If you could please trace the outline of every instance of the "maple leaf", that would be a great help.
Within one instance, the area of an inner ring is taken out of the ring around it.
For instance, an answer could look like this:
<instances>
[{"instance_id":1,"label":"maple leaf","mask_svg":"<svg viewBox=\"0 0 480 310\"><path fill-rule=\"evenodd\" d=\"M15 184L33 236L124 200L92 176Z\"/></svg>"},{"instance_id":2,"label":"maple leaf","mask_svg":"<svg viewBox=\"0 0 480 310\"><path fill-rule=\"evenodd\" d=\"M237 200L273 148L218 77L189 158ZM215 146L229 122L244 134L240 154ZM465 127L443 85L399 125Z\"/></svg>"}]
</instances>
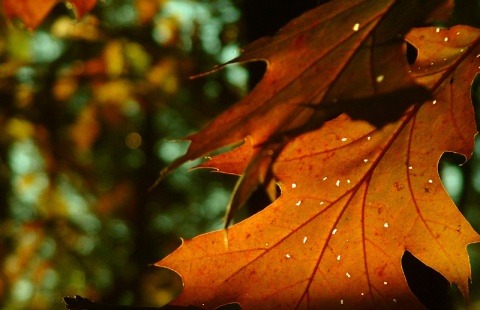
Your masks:
<instances>
[{"instance_id":1,"label":"maple leaf","mask_svg":"<svg viewBox=\"0 0 480 310\"><path fill-rule=\"evenodd\" d=\"M155 265L173 269L182 276L185 288L174 304L210 308L237 301L243 308L293 309L322 307L328 309L348 307L365 309L424 308L409 289L401 267L401 257L407 251L457 285L464 296L468 297L469 260L466 248L469 243L480 242L480 237L457 209L443 188L437 171L439 158L447 151L463 154L468 159L472 153L476 129L470 95L471 82L480 70L480 30L464 26L458 26L451 29L427 28L415 29L405 38L418 49L418 58L412 66L412 73L416 81L432 91L435 98L420 104L412 103L398 120L377 128L367 121L342 114L320 128L297 137L289 142L278 157L273 169L281 188L281 196L267 208L248 219L229 228L227 248L224 232L220 231L205 234L184 242L177 250ZM247 143L232 152L243 156L236 157L229 153L218 155L207 166L224 169L229 173L239 173L246 167L255 147L248 138ZM226 160L230 166L221 165Z\"/></svg>"},{"instance_id":2,"label":"maple leaf","mask_svg":"<svg viewBox=\"0 0 480 310\"><path fill-rule=\"evenodd\" d=\"M60 0L3 0L2 2L3 10L8 19L18 18L23 22L27 29L33 30L37 28L53 8ZM75 10L76 16L79 20L95 6L97 0L69 0L69 2Z\"/></svg>"},{"instance_id":3,"label":"maple leaf","mask_svg":"<svg viewBox=\"0 0 480 310\"><path fill-rule=\"evenodd\" d=\"M275 180L271 167L286 144L291 138L320 127L327 121L345 112L356 118L367 120L378 127L399 118L406 108L406 103L421 102L430 97L430 93L414 82L408 70L404 56L402 36L423 12L442 1L393 0L378 1L366 0L339 0L328 3L310 11L289 23L273 37L263 38L248 45L242 55L228 63L264 60L267 64L266 73L261 82L249 95L219 116L203 130L186 138L191 144L186 154L176 160L161 173L161 177L187 161L203 156L221 147L239 143L249 136L255 148L254 155L236 186L226 217L226 225L230 222L236 210L242 206L254 189L261 184L271 187Z\"/></svg>"}]
</instances>

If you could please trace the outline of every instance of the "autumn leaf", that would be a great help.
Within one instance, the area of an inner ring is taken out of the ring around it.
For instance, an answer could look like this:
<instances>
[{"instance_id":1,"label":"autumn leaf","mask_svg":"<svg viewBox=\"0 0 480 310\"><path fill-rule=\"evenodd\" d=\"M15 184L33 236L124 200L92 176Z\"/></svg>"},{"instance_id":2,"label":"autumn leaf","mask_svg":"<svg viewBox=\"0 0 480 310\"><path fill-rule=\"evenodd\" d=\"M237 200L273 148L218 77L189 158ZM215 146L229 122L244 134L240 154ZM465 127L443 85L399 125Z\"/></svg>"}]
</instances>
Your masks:
<instances>
[{"instance_id":1,"label":"autumn leaf","mask_svg":"<svg viewBox=\"0 0 480 310\"><path fill-rule=\"evenodd\" d=\"M281 197L262 211L229 229L227 247L222 230L206 234L184 242L181 247L156 265L174 270L182 276L185 288L174 304L212 308L237 301L245 309L259 308L272 309L325 308L397 309L424 308L409 289L401 267L401 257L407 251L457 285L464 296L468 297L468 281L470 277L469 258L466 249L468 244L480 241L480 237L461 214L443 188L437 171L438 161L445 151L463 154L468 160L472 153L476 129L470 95L471 82L480 69L480 30L464 26L458 26L451 29L427 28L414 29L406 39L418 49L418 58L411 68L414 78L433 92L434 98L421 104L410 104L401 118L382 127L376 127L364 120L355 120L345 113L327 122L323 127L297 137L287 144L278 158L273 170L280 183ZM227 158L235 168L227 172L237 172L248 165L248 149L253 147L247 143L238 150L245 160L234 161L235 157L223 154L213 159L217 164Z\"/></svg>"},{"instance_id":2,"label":"autumn leaf","mask_svg":"<svg viewBox=\"0 0 480 310\"><path fill-rule=\"evenodd\" d=\"M19 18L29 30L33 30L37 28L53 8L60 0L3 0L2 3L4 13L8 19ZM96 4L97 0L71 0L67 1L72 5L78 19L83 18Z\"/></svg>"},{"instance_id":3,"label":"autumn leaf","mask_svg":"<svg viewBox=\"0 0 480 310\"><path fill-rule=\"evenodd\" d=\"M228 225L235 212L246 200L252 191L260 184L272 185L275 180L270 168L285 145L291 138L320 127L327 121L344 112L349 113L352 117L366 120L379 127L400 117L406 108L405 102L421 102L430 97L430 93L414 82L408 70L403 54L402 36L423 12L441 1L392 0L388 1L354 0L338 0L326 4L308 12L288 24L273 37L261 39L247 46L243 54L229 63L264 60L267 64L267 71L261 82L249 95L219 116L203 130L186 138L191 144L186 154L172 163L161 175L168 173L187 161L203 156L221 147L239 143L249 136L255 148L254 156L237 184L226 219Z\"/></svg>"}]
</instances>

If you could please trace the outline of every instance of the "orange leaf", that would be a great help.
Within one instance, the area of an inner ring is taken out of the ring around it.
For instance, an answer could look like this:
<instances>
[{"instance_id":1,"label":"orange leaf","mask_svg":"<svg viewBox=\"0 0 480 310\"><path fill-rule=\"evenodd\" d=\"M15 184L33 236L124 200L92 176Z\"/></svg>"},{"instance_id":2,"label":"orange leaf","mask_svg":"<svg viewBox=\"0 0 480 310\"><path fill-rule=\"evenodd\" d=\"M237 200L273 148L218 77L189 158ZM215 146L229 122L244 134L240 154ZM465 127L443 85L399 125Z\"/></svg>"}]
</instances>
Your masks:
<instances>
[{"instance_id":1,"label":"orange leaf","mask_svg":"<svg viewBox=\"0 0 480 310\"><path fill-rule=\"evenodd\" d=\"M18 18L24 23L27 29L33 30L37 28L56 4L60 1L56 0L3 0L3 9L7 18L11 19ZM80 19L92 9L98 0L71 0L69 1L75 9L77 18Z\"/></svg>"},{"instance_id":2,"label":"orange leaf","mask_svg":"<svg viewBox=\"0 0 480 310\"><path fill-rule=\"evenodd\" d=\"M412 67L414 78L433 92L435 98L420 104L411 104L399 120L378 128L363 120L354 120L345 113L328 122L321 128L299 136L286 145L272 169L280 182L282 193L280 198L262 211L229 229L227 237L223 231L208 233L187 241L172 254L155 265L176 270L184 279L184 291L173 303L209 308L236 301L245 309L261 308L270 309L323 308L397 309L422 308L421 304L410 291L401 268L401 258L406 250L456 284L464 296L468 297L469 261L466 245L480 241L480 237L460 213L446 193L437 172L438 161L445 150L471 156L476 129L470 95L471 84L480 67L480 30L460 25L449 30L431 28L415 29L406 37L419 51L417 60ZM240 160L233 165L242 166ZM224 154L214 160L219 162Z\"/></svg>"},{"instance_id":3,"label":"orange leaf","mask_svg":"<svg viewBox=\"0 0 480 310\"><path fill-rule=\"evenodd\" d=\"M419 103L430 97L430 93L413 81L404 58L402 36L421 13L440 1L394 0L379 1L365 0L336 0L328 3L306 13L282 28L276 36L261 39L247 46L244 53L232 62L243 62L263 60L267 63L267 71L259 85L245 98L219 116L203 130L186 138L192 142L186 154L161 173L166 174L185 162L205 155L221 147L238 143L249 135L255 148L255 154L237 185L227 216L227 224L255 187L262 183L271 184L274 180L270 167L290 138L320 127L327 121L346 111L354 118L367 120L378 127L399 118L412 101Z\"/></svg>"},{"instance_id":4,"label":"orange leaf","mask_svg":"<svg viewBox=\"0 0 480 310\"><path fill-rule=\"evenodd\" d=\"M202 168L209 168L213 169L217 172L225 173L226 174L241 175L243 172L247 164L251 159L254 153L251 137L247 137L244 144L236 148L231 151L217 155L212 157L208 157L208 161L198 165L191 169Z\"/></svg>"},{"instance_id":5,"label":"orange leaf","mask_svg":"<svg viewBox=\"0 0 480 310\"><path fill-rule=\"evenodd\" d=\"M3 0L3 9L7 18L12 19L16 17L20 19L24 23L27 28L31 30L36 29L55 5L59 1L55 0L29 0L25 1L11 0Z\"/></svg>"}]
</instances>

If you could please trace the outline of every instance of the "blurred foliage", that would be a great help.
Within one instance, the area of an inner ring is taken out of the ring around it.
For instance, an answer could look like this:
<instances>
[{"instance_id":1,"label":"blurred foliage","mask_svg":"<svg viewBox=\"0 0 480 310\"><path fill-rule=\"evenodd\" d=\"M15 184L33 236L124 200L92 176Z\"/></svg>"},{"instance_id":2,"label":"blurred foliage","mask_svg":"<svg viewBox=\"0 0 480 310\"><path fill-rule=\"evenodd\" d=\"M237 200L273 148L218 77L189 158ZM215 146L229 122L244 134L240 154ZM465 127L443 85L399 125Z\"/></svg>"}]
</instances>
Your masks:
<instances>
[{"instance_id":1,"label":"blurred foliage","mask_svg":"<svg viewBox=\"0 0 480 310\"><path fill-rule=\"evenodd\" d=\"M179 236L186 238L221 227L221 220L234 181L232 177L193 172L179 171L148 193L161 169L186 149L187 144L171 142L197 130L246 91L247 71L238 66L205 78L189 81L187 77L204 71L237 55L240 12L231 0L192 1L186 0L123 0L119 1L101 1L88 16L79 21L73 19L73 12L63 4L57 5L35 32L29 32L1 17L0 27L0 144L1 217L0 222L0 307L10 309L57 309L62 307L61 296L80 294L96 300L115 303L159 306L171 300L178 291L181 283L172 273L148 266L166 255L180 244Z\"/></svg>"},{"instance_id":2,"label":"blurred foliage","mask_svg":"<svg viewBox=\"0 0 480 310\"><path fill-rule=\"evenodd\" d=\"M78 22L73 19L73 12L63 4L58 4L35 32L26 31L16 22L10 23L0 13L0 161L0 309L62 309L61 297L79 294L94 300L119 304L160 306L172 299L180 290L181 280L171 272L148 266L164 257L181 243L179 236L187 238L222 227L221 220L236 178L204 171L187 172L183 168L170 176L152 191L148 191L163 167L186 150L188 143L173 142L197 130L247 92L248 72L241 66L235 65L200 79L188 80L189 76L209 70L216 64L231 60L244 42L240 5L251 6L256 1L222 0L101 0L91 13ZM480 193L480 151L479 143L473 160L460 168L458 158L445 156L440 169L447 189L474 227L480 231L479 203ZM480 300L480 251L472 246L471 258L473 271L472 302ZM476 86L473 97L480 98L480 92ZM309 5L315 6L319 1L311 0ZM253 9L262 12L256 3Z\"/></svg>"}]
</instances>

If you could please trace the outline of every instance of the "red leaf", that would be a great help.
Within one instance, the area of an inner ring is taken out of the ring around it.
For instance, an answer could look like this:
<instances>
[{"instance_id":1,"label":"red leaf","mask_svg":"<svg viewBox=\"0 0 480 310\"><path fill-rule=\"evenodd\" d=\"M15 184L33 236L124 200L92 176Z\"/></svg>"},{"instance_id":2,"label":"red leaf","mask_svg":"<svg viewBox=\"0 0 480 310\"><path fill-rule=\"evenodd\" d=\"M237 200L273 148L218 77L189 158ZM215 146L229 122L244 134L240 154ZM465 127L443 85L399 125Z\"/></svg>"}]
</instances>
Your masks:
<instances>
[{"instance_id":1,"label":"red leaf","mask_svg":"<svg viewBox=\"0 0 480 310\"><path fill-rule=\"evenodd\" d=\"M57 2L57 0L29 0L25 1L11 0L3 0L3 9L7 18L12 19L16 17L20 19L24 23L27 28L31 30L36 29L55 5Z\"/></svg>"},{"instance_id":2,"label":"red leaf","mask_svg":"<svg viewBox=\"0 0 480 310\"><path fill-rule=\"evenodd\" d=\"M76 12L76 16L78 20L82 18L91 10L95 7L97 0L69 0L69 2L73 5Z\"/></svg>"},{"instance_id":3,"label":"red leaf","mask_svg":"<svg viewBox=\"0 0 480 310\"><path fill-rule=\"evenodd\" d=\"M378 127L399 118L408 106L404 103L421 102L430 96L429 92L415 83L408 72L403 53L402 35L425 8L439 1L394 0L382 1L360 0L336 0L310 11L289 23L274 37L261 39L247 46L244 53L232 62L264 61L268 64L265 76L259 84L247 97L219 116L199 133L186 137L192 142L186 154L161 173L166 174L185 162L205 155L221 147L238 143L247 136L251 137L255 154L237 185L227 218L227 224L237 208L241 206L255 187L262 183L271 184L274 180L270 167L289 139L322 126L325 122L346 111L354 118L367 120Z\"/></svg>"}]
</instances>

